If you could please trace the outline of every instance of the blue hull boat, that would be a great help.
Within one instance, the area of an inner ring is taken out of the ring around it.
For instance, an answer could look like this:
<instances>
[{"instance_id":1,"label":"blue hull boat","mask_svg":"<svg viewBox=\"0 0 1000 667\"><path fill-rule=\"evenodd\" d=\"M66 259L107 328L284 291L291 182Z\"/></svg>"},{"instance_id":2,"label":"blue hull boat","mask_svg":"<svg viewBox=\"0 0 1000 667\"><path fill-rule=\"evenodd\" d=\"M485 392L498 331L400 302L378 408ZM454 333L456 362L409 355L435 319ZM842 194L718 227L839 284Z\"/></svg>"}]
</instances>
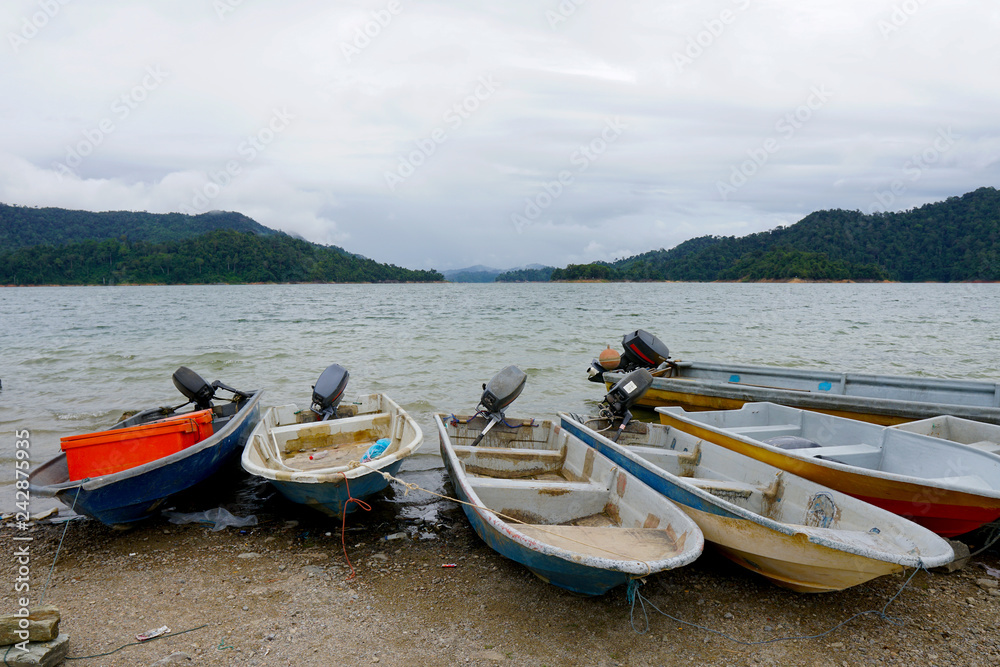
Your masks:
<instances>
[{"instance_id":1,"label":"blue hull boat","mask_svg":"<svg viewBox=\"0 0 1000 667\"><path fill-rule=\"evenodd\" d=\"M635 579L685 565L698 557L703 547L703 536L695 524L677 506L550 421L507 419L481 434L488 423L487 417L435 414L442 457L470 525L485 543L500 554L523 565L544 581L579 595L595 596Z\"/></svg>"},{"instance_id":2,"label":"blue hull boat","mask_svg":"<svg viewBox=\"0 0 1000 667\"><path fill-rule=\"evenodd\" d=\"M268 408L251 435L241 459L242 466L248 473L265 479L291 501L308 506L335 517L356 511L357 505L348 499L364 499L386 488L389 483L382 473L396 475L405 458L417 451L423 440L421 428L399 405L383 394L370 394L359 398L344 410L344 416L321 421L312 409L299 409L293 404ZM384 451L369 460L362 459L379 440L387 441Z\"/></svg>"},{"instance_id":3,"label":"blue hull boat","mask_svg":"<svg viewBox=\"0 0 1000 667\"><path fill-rule=\"evenodd\" d=\"M259 417L259 401L263 392L259 390L251 393L238 392L232 401L198 405L199 409L211 408L213 433L208 437L178 452L119 472L71 481L66 453L62 453L39 467L28 477L32 495L56 498L79 514L87 515L109 526L125 526L149 517L162 508L171 497L208 479L238 455ZM169 417L181 416L187 413L154 408L139 413L114 425L111 430L147 424Z\"/></svg>"}]
</instances>

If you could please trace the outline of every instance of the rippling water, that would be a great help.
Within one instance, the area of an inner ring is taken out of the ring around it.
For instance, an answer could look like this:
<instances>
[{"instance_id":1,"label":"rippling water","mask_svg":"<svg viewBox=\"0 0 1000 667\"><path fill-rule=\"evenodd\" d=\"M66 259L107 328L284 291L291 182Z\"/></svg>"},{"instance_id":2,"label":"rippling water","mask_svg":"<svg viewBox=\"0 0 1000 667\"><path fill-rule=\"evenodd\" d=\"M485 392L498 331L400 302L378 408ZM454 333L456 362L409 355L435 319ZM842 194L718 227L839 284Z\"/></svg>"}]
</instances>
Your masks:
<instances>
[{"instance_id":1,"label":"rippling water","mask_svg":"<svg viewBox=\"0 0 1000 667\"><path fill-rule=\"evenodd\" d=\"M962 378L1000 378L1000 285L711 284L625 284L304 285L33 288L0 288L0 510L13 509L14 430L30 429L33 466L58 453L59 437L107 428L124 410L183 402L170 380L177 366L188 365L210 381L218 379L240 389L264 387L263 405L308 402L312 384L329 363L339 362L352 372L347 394L386 392L416 417L424 430L425 447L405 469L421 475L441 468L432 413L473 409L485 383L501 368L513 362L528 373L528 384L510 414L553 417L560 410L588 412L604 394L601 387L585 380L588 363L607 343L619 348L623 332L646 328L666 343L675 358Z\"/></svg>"}]
</instances>

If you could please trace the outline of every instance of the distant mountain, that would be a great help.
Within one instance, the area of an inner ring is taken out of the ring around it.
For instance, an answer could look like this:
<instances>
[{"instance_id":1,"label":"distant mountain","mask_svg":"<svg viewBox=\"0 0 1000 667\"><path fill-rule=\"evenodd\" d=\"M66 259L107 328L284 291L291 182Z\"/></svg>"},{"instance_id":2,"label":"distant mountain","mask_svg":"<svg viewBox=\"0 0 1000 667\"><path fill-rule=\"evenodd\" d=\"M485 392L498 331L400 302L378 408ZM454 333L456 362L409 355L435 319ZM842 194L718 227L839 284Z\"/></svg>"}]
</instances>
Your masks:
<instances>
[{"instance_id":1,"label":"distant mountain","mask_svg":"<svg viewBox=\"0 0 1000 667\"><path fill-rule=\"evenodd\" d=\"M0 284L26 285L41 284L74 285L137 283L168 284L274 282L423 282L444 281L437 271L410 270L352 254L340 247L318 245L266 227L241 214L232 212L214 212L195 216L138 212L91 212L52 208L30 208L0 204Z\"/></svg>"},{"instance_id":2,"label":"distant mountain","mask_svg":"<svg viewBox=\"0 0 1000 667\"><path fill-rule=\"evenodd\" d=\"M181 240L219 229L229 229L263 235L270 235L283 233L264 226L241 213L215 211L194 216L177 213L160 214L126 211L95 212L57 208L35 208L0 204L0 248L7 250L39 245L59 245L88 240L120 239L124 237L131 241L147 241L156 243Z\"/></svg>"},{"instance_id":3,"label":"distant mountain","mask_svg":"<svg viewBox=\"0 0 1000 667\"><path fill-rule=\"evenodd\" d=\"M519 269L512 269L498 275L495 279L496 282L548 282L556 269L553 267L535 264Z\"/></svg>"},{"instance_id":4,"label":"distant mountain","mask_svg":"<svg viewBox=\"0 0 1000 667\"><path fill-rule=\"evenodd\" d=\"M653 251L610 264L618 277L626 279L683 280L765 280L769 279L862 280L886 279L903 282L1000 281L1000 193L994 187L984 187L966 194L898 213L863 214L859 211L831 210L814 212L793 225L742 237L703 237L687 241L672 249Z\"/></svg>"},{"instance_id":5,"label":"distant mountain","mask_svg":"<svg viewBox=\"0 0 1000 667\"><path fill-rule=\"evenodd\" d=\"M411 270L350 255L339 248L323 246L296 239L284 234L258 235L251 232L221 229L187 239L157 243L143 241L133 242L114 239L81 241L59 246L43 245L22 248L0 255L0 285L194 284L275 282L282 283L320 282L440 282L444 277L436 271Z\"/></svg>"},{"instance_id":6,"label":"distant mountain","mask_svg":"<svg viewBox=\"0 0 1000 667\"><path fill-rule=\"evenodd\" d=\"M445 279L450 282L493 282L495 278L502 270L480 265L473 266L460 269L447 270L441 272Z\"/></svg>"},{"instance_id":7,"label":"distant mountain","mask_svg":"<svg viewBox=\"0 0 1000 667\"><path fill-rule=\"evenodd\" d=\"M814 212L793 225L742 237L706 236L688 240L669 250L659 249L614 262L567 266L552 273L551 280L674 281L699 281L830 280L925 282L976 281L1000 281L1000 193L994 187L983 187L967 194L898 213L863 214L859 211L829 210Z\"/></svg>"}]
</instances>

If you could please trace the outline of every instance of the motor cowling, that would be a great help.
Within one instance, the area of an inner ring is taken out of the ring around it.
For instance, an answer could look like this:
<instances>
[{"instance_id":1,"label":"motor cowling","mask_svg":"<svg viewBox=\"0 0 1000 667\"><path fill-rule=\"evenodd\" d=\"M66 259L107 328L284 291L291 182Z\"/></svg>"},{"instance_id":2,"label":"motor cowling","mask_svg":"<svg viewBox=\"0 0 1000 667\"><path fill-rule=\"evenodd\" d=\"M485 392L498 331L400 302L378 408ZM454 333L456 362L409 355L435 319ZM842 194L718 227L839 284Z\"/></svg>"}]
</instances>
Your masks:
<instances>
[{"instance_id":1,"label":"motor cowling","mask_svg":"<svg viewBox=\"0 0 1000 667\"><path fill-rule=\"evenodd\" d=\"M343 398L349 378L349 373L346 368L338 364L332 364L323 371L313 388L312 397L312 410L319 415L320 420L324 420L337 417L337 407Z\"/></svg>"},{"instance_id":2,"label":"motor cowling","mask_svg":"<svg viewBox=\"0 0 1000 667\"><path fill-rule=\"evenodd\" d=\"M630 409L646 392L652 384L653 378L650 372L643 368L628 373L614 385L605 397L604 402L615 417L622 417L628 413Z\"/></svg>"},{"instance_id":3,"label":"motor cowling","mask_svg":"<svg viewBox=\"0 0 1000 667\"><path fill-rule=\"evenodd\" d=\"M194 402L198 410L212 408L211 401L215 395L215 388L194 371L187 367L181 366L172 375L173 384L189 401Z\"/></svg>"},{"instance_id":4,"label":"motor cowling","mask_svg":"<svg viewBox=\"0 0 1000 667\"><path fill-rule=\"evenodd\" d=\"M670 358L668 347L655 336L644 330L639 329L633 332L624 335L622 340L623 352L621 366L623 370L630 370L636 368L655 368Z\"/></svg>"},{"instance_id":5,"label":"motor cowling","mask_svg":"<svg viewBox=\"0 0 1000 667\"><path fill-rule=\"evenodd\" d=\"M488 413L500 413L516 399L524 389L527 377L525 373L515 366L511 365L498 372L488 383L483 385L484 391L479 402Z\"/></svg>"}]
</instances>

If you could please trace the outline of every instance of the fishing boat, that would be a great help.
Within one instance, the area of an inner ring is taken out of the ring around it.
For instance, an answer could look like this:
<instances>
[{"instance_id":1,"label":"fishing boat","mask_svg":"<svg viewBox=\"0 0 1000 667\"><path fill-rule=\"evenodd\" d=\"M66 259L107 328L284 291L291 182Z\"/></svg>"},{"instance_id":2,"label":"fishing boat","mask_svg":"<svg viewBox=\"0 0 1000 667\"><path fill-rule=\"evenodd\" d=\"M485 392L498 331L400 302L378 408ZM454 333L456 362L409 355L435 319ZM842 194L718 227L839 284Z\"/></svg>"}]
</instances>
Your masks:
<instances>
[{"instance_id":1,"label":"fishing boat","mask_svg":"<svg viewBox=\"0 0 1000 667\"><path fill-rule=\"evenodd\" d=\"M925 528L877 507L667 426L631 421L615 443L610 439L616 431L614 418L560 414L561 427L678 505L698 524L707 542L732 561L782 587L807 594L841 590L908 567L933 567L949 563L955 555L947 542Z\"/></svg>"},{"instance_id":2,"label":"fishing boat","mask_svg":"<svg viewBox=\"0 0 1000 667\"><path fill-rule=\"evenodd\" d=\"M949 379L842 372L698 361L670 360L667 346L646 331L638 330L623 337L624 354L613 353L594 360L588 371L591 380L605 383L609 388L631 370L640 367L648 368L654 377L653 385L638 404L646 407L679 406L691 410L735 410L750 402L770 402L885 425L890 425L948 414L977 421L1000 424L1000 383L994 381Z\"/></svg>"},{"instance_id":3,"label":"fishing boat","mask_svg":"<svg viewBox=\"0 0 1000 667\"><path fill-rule=\"evenodd\" d=\"M943 415L937 417L895 425L891 428L925 435L962 444L994 454L1000 454L1000 425L990 424L960 418L949 415Z\"/></svg>"},{"instance_id":4,"label":"fishing boat","mask_svg":"<svg viewBox=\"0 0 1000 667\"><path fill-rule=\"evenodd\" d=\"M303 409L291 404L268 408L250 435L241 460L243 468L249 473L267 480L288 499L336 517L356 511L357 504L349 500L362 500L385 489L390 483L382 474L396 475L405 458L417 451L423 440L422 430L406 411L384 394L361 395L351 404L341 405L349 376L348 370L334 363L324 371L314 387L312 407Z\"/></svg>"},{"instance_id":5,"label":"fishing boat","mask_svg":"<svg viewBox=\"0 0 1000 667\"><path fill-rule=\"evenodd\" d=\"M523 372L509 366L488 385L481 404L487 409L472 415L435 414L442 456L456 495L474 530L486 544L504 556L522 564L542 580L577 594L595 596L635 579L685 565L698 558L703 548L703 536L695 524L674 504L549 420L507 418L502 411L520 374L523 387ZM500 376L512 383L498 386Z\"/></svg>"},{"instance_id":6,"label":"fishing boat","mask_svg":"<svg viewBox=\"0 0 1000 667\"><path fill-rule=\"evenodd\" d=\"M233 389L218 381L209 384L196 373L183 366L173 374L173 383L189 401L175 408L165 407L147 409L121 420L106 431L62 438L63 452L37 468L29 477L29 491L35 497L54 497L77 513L92 517L109 526L125 527L153 515L172 497L208 479L236 457L259 418L260 390L248 392ZM222 399L215 395L221 389L230 393L232 398Z\"/></svg>"},{"instance_id":7,"label":"fishing boat","mask_svg":"<svg viewBox=\"0 0 1000 667\"><path fill-rule=\"evenodd\" d=\"M737 410L689 412L679 407L657 407L662 423L868 502L915 521L942 536L951 537L964 534L1000 518L1000 456L949 440L770 403L749 403Z\"/></svg>"}]
</instances>

